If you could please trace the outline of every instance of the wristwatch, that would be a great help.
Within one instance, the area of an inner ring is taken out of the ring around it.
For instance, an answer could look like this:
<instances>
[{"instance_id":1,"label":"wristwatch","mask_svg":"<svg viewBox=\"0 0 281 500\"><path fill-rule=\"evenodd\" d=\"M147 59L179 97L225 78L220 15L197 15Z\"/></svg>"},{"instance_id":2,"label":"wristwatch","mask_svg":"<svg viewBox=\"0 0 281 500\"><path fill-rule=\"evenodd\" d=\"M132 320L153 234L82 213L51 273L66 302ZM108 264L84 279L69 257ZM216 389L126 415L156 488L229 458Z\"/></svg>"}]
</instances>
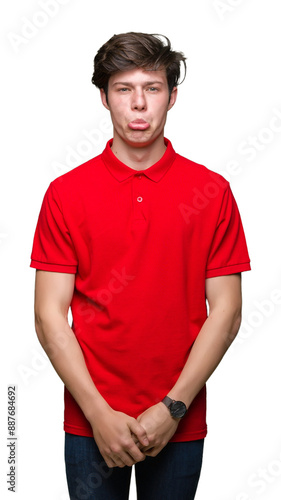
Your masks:
<instances>
[{"instance_id":1,"label":"wristwatch","mask_svg":"<svg viewBox=\"0 0 281 500\"><path fill-rule=\"evenodd\" d=\"M176 401L166 396L162 401L167 407L168 408L170 412L172 417L177 418L183 418L187 411L186 404L181 401Z\"/></svg>"}]
</instances>

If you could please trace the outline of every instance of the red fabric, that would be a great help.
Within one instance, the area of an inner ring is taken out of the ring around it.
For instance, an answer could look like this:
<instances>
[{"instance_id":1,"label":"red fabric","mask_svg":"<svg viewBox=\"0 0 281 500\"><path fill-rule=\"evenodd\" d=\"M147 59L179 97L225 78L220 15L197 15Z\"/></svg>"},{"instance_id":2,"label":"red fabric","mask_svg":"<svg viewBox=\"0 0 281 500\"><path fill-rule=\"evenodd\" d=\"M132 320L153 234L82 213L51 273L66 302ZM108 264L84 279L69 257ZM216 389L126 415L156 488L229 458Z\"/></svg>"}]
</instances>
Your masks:
<instances>
[{"instance_id":1,"label":"red fabric","mask_svg":"<svg viewBox=\"0 0 281 500\"><path fill-rule=\"evenodd\" d=\"M75 289L71 306L74 330L83 352L88 369L99 391L112 408L136 417L147 408L163 399L174 385L188 357L191 347L207 316L205 294L205 278L250 270L249 258L239 213L228 183L224 178L202 166L176 154L169 141L165 139L167 147L165 154L156 164L145 170L139 172L121 163L111 151L109 142L102 154L58 178L50 184L43 202L34 238L31 267L49 271L75 273ZM172 441L184 441L203 438L206 434L206 391L205 386L193 402L186 416L182 420ZM91 427L69 392L65 389L65 416L64 427L67 432L88 436L92 435Z\"/></svg>"}]
</instances>

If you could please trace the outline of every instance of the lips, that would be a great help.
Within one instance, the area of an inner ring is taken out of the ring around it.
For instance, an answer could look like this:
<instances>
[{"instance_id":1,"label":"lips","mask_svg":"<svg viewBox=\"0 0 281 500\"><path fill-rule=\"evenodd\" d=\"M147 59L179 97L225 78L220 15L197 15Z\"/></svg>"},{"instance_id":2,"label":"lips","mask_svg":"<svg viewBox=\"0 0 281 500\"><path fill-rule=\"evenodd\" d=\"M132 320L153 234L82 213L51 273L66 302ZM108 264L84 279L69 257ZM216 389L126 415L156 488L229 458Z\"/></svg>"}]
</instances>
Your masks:
<instances>
[{"instance_id":1,"label":"lips","mask_svg":"<svg viewBox=\"0 0 281 500\"><path fill-rule=\"evenodd\" d=\"M135 130L145 130L149 128L150 126L150 124L144 120L142 119L137 119L132 121L131 121L128 125L130 129Z\"/></svg>"}]
</instances>

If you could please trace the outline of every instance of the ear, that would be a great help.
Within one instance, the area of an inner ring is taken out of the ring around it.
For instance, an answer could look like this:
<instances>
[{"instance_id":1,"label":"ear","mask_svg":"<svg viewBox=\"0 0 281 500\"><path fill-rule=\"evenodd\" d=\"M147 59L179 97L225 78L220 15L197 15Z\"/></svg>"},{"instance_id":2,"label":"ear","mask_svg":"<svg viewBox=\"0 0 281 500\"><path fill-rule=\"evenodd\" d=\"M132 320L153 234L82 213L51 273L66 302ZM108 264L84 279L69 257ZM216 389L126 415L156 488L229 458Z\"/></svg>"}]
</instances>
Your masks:
<instances>
[{"instance_id":1,"label":"ear","mask_svg":"<svg viewBox=\"0 0 281 500\"><path fill-rule=\"evenodd\" d=\"M104 89L100 89L100 94L102 103L108 111L110 109L107 102L106 95Z\"/></svg>"},{"instance_id":2,"label":"ear","mask_svg":"<svg viewBox=\"0 0 281 500\"><path fill-rule=\"evenodd\" d=\"M177 97L177 87L174 87L171 93L170 100L168 106L168 110L170 110L172 108L176 101Z\"/></svg>"}]
</instances>

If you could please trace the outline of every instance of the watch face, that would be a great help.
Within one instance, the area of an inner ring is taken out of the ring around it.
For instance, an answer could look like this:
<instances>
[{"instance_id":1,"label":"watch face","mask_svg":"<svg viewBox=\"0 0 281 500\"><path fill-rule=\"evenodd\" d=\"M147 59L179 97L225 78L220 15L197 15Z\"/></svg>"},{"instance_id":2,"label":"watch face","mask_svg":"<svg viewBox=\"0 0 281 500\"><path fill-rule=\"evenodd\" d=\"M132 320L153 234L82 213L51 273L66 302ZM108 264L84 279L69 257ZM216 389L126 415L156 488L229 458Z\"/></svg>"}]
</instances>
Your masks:
<instances>
[{"instance_id":1,"label":"watch face","mask_svg":"<svg viewBox=\"0 0 281 500\"><path fill-rule=\"evenodd\" d=\"M181 418L185 415L186 411L186 406L183 402L179 401L174 401L170 406L170 411L171 415L175 418Z\"/></svg>"}]
</instances>

